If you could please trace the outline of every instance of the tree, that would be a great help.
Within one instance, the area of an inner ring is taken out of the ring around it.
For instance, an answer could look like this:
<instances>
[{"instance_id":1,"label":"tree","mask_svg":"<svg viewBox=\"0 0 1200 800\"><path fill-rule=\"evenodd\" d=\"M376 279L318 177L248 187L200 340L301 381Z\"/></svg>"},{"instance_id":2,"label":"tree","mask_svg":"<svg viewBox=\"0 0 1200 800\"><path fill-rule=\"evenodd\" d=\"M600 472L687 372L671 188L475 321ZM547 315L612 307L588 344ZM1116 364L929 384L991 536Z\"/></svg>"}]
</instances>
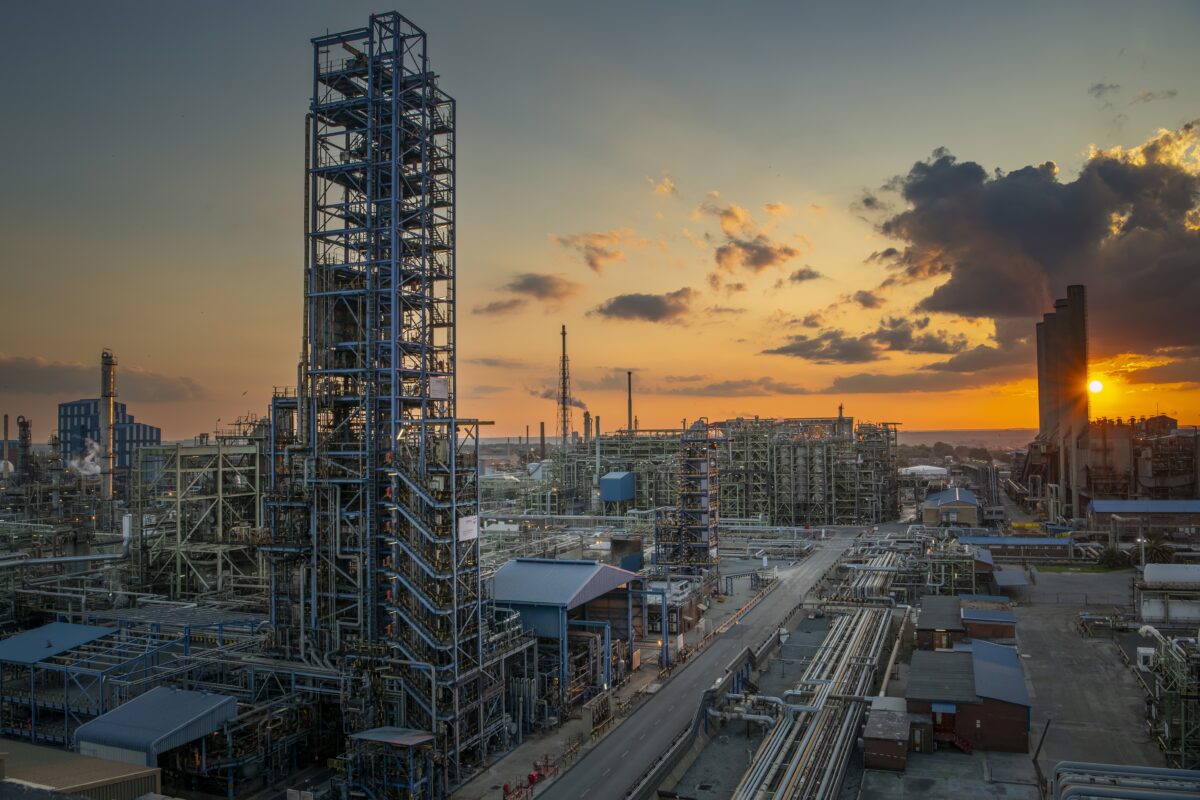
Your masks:
<instances>
[{"instance_id":1,"label":"tree","mask_svg":"<svg viewBox=\"0 0 1200 800\"><path fill-rule=\"evenodd\" d=\"M1114 547L1107 547L1101 554L1099 560L1099 564L1105 568L1114 569L1122 568L1128 565L1128 556L1118 548Z\"/></svg>"},{"instance_id":2,"label":"tree","mask_svg":"<svg viewBox=\"0 0 1200 800\"><path fill-rule=\"evenodd\" d=\"M1146 564L1155 563L1172 563L1174 556L1173 548L1169 545L1161 532L1156 532L1148 535L1144 544L1144 558Z\"/></svg>"}]
</instances>

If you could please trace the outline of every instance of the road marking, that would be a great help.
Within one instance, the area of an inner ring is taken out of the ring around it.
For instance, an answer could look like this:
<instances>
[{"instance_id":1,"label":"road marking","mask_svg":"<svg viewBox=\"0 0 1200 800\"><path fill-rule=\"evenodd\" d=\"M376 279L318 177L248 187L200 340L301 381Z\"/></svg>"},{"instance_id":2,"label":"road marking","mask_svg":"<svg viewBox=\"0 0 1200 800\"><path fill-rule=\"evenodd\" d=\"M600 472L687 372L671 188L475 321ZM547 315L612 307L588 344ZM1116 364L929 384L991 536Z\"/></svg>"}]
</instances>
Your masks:
<instances>
[{"instance_id":1,"label":"road marking","mask_svg":"<svg viewBox=\"0 0 1200 800\"><path fill-rule=\"evenodd\" d=\"M620 755L621 758L624 758L628 753L629 752L628 749L627 750L622 752Z\"/></svg>"},{"instance_id":2,"label":"road marking","mask_svg":"<svg viewBox=\"0 0 1200 800\"><path fill-rule=\"evenodd\" d=\"M608 768L607 767L603 773L602 772L602 777L606 777L611 771L611 767Z\"/></svg>"},{"instance_id":3,"label":"road marking","mask_svg":"<svg viewBox=\"0 0 1200 800\"><path fill-rule=\"evenodd\" d=\"M638 738L639 738L639 742L640 741L645 738L646 734L644 731Z\"/></svg>"}]
</instances>

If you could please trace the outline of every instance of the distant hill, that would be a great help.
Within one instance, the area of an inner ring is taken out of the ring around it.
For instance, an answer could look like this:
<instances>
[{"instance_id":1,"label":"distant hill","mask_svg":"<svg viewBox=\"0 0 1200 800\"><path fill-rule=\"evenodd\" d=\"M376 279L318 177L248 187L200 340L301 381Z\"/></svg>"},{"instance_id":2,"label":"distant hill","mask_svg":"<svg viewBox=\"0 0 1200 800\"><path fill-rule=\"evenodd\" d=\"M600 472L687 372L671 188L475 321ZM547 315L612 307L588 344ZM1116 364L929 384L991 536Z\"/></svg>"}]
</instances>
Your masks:
<instances>
[{"instance_id":1,"label":"distant hill","mask_svg":"<svg viewBox=\"0 0 1200 800\"><path fill-rule=\"evenodd\" d=\"M1012 449L1023 448L1036 436L1036 429L1017 428L1011 429L970 429L948 430L905 430L901 427L898 438L901 444L918 445L931 445L939 441L956 446L983 447L994 449Z\"/></svg>"}]
</instances>

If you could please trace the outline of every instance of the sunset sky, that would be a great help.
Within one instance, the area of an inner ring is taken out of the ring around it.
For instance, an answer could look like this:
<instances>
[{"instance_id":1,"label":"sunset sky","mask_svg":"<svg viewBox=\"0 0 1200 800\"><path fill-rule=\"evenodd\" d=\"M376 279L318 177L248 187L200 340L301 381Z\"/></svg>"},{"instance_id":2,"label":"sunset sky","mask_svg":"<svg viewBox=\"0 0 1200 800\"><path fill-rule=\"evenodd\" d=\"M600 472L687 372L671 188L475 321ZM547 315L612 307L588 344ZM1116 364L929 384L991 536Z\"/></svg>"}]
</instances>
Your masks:
<instances>
[{"instance_id":1,"label":"sunset sky","mask_svg":"<svg viewBox=\"0 0 1200 800\"><path fill-rule=\"evenodd\" d=\"M1170 413L1200 425L1200 4L1194 3L562 3L406 2L396 8L428 33L431 62L458 103L459 412L494 422L493 436L553 425L560 324L568 325L574 394L611 429L624 422L624 370L635 370L635 410L643 427L678 425L679 419L837 414L928 429L1036 426L1034 323L1075 282L1089 286L1092 375L1106 385L1091 403L1095 415ZM375 4L304 2L6 3L6 119L0 189L0 411L32 417L39 443L52 431L58 402L97 394L99 350L111 346L120 360L119 397L169 439L190 436L248 412L263 414L273 386L294 385L300 341L304 117L309 102L312 35L364 25Z\"/></svg>"}]
</instances>

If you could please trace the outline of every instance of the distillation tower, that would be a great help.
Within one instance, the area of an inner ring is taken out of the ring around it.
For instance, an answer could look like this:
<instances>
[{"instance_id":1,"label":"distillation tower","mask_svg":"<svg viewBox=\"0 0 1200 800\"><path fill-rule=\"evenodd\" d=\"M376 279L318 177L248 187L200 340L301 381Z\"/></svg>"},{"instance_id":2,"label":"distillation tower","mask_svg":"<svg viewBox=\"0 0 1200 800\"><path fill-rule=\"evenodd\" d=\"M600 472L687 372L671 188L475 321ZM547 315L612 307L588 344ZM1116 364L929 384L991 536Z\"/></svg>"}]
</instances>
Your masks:
<instances>
[{"instance_id":1,"label":"distillation tower","mask_svg":"<svg viewBox=\"0 0 1200 800\"><path fill-rule=\"evenodd\" d=\"M425 33L396 13L372 15L368 26L314 38L312 97L307 123L306 248L303 343L296 392L278 391L272 403L266 505L270 530L271 612L278 647L288 659L362 672L362 690L344 710L348 734L376 727L396 727L433 734L432 765L362 766L350 783L402 786L439 796L460 781L483 756L504 746L504 648L520 630L484 606L478 544L477 422L456 416L455 269L455 102L441 87L427 59Z\"/></svg>"}]
</instances>

